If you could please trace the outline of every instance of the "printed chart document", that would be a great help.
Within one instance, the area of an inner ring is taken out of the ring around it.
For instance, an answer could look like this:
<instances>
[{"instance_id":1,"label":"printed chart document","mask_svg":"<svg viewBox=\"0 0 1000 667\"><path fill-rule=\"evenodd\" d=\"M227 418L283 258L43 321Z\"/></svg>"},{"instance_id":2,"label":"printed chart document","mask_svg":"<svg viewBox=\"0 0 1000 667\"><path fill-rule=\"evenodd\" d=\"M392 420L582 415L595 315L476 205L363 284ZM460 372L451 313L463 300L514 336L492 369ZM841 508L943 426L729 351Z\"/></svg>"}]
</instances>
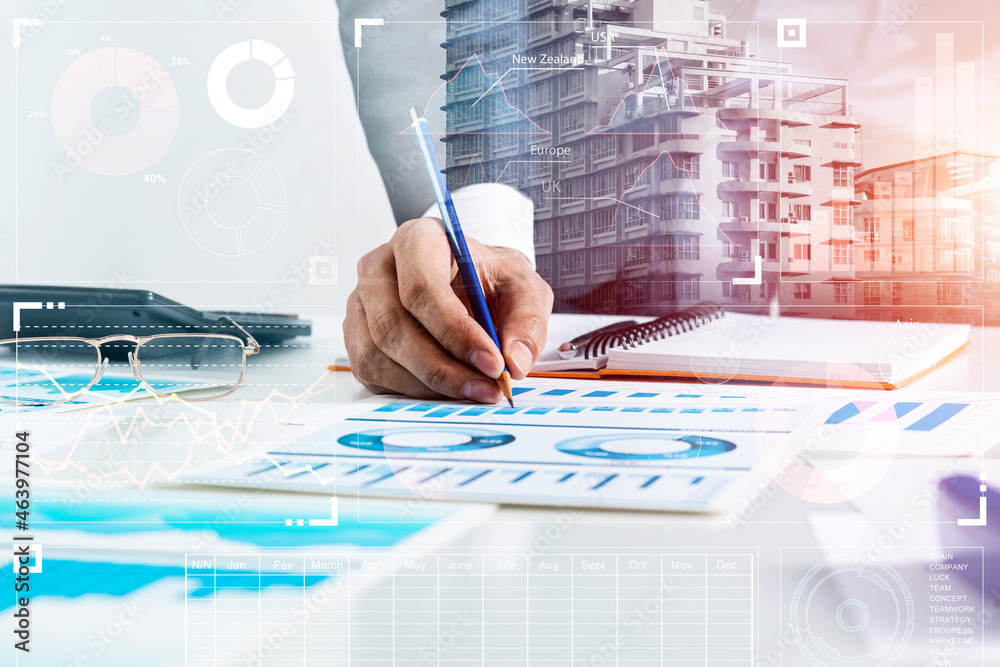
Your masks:
<instances>
[{"instance_id":1,"label":"printed chart document","mask_svg":"<svg viewBox=\"0 0 1000 667\"><path fill-rule=\"evenodd\" d=\"M355 412L328 421L318 417L272 447L203 476L223 483L259 486L271 482L280 488L366 496L408 496L521 504L705 512L730 508L754 480L790 467L795 483L822 495L841 497L864 479L850 468L818 469L808 465L809 456L838 452L875 470L900 455L974 455L994 444L1000 421L998 397L968 397L892 392L843 392L798 388L727 387L719 385L529 379L515 387L515 406L426 401L399 397L375 397L358 402Z\"/></svg>"}]
</instances>

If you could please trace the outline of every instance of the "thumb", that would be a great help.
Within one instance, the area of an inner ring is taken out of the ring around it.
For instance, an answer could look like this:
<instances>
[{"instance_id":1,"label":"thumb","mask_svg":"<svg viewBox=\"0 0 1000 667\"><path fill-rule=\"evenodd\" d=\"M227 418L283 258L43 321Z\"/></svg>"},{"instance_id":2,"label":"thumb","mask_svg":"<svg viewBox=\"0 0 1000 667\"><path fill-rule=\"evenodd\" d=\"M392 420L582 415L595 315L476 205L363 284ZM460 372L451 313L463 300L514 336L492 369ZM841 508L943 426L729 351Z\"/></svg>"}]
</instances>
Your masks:
<instances>
[{"instance_id":1,"label":"thumb","mask_svg":"<svg viewBox=\"0 0 1000 667\"><path fill-rule=\"evenodd\" d=\"M552 306L552 291L540 278L505 296L503 300L506 306L498 318L498 332L502 345L502 352L509 370L513 379L520 380L524 378L537 360L545 346L548 321Z\"/></svg>"}]
</instances>

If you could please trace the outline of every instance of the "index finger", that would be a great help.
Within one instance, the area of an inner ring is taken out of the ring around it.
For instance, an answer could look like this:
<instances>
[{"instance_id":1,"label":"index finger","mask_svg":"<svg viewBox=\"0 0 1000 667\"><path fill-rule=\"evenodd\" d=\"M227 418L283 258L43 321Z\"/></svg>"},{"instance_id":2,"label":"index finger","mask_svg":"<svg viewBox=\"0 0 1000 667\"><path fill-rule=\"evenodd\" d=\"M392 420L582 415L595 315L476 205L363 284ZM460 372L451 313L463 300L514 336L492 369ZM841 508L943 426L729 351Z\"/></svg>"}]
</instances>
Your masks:
<instances>
[{"instance_id":1,"label":"index finger","mask_svg":"<svg viewBox=\"0 0 1000 667\"><path fill-rule=\"evenodd\" d=\"M394 236L393 241L400 300L403 305L448 352L492 378L498 378L504 367L503 358L492 339L471 315L451 286L454 275L453 257L440 221L433 219L423 219L406 223L410 227Z\"/></svg>"}]
</instances>

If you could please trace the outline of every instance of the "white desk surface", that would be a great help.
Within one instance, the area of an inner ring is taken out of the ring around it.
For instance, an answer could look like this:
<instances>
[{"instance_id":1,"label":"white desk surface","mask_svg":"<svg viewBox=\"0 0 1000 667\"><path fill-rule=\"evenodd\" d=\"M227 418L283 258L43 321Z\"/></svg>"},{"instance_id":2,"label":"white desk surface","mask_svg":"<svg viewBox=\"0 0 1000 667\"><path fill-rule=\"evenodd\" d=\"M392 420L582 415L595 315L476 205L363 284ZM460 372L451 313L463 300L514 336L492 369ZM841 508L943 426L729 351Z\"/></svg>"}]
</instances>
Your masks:
<instances>
[{"instance_id":1,"label":"white desk surface","mask_svg":"<svg viewBox=\"0 0 1000 667\"><path fill-rule=\"evenodd\" d=\"M664 553L680 547L714 548L737 547L756 551L759 570L759 641L763 648L782 641L779 614L783 603L778 587L794 588L804 570L843 547L867 546L871 529L876 536L893 525L908 510L917 516L901 538L892 540L891 551L906 555L906 547L939 547L941 522L934 502L923 512L913 510L912 499L916 493L933 494L938 479L949 464L971 466L973 475L982 467L1000 473L997 447L984 461L915 460L897 459L883 481L857 501L829 506L807 503L780 490L748 520L734 524L727 516L699 516L597 511L560 511L549 508L501 507L492 517L460 536L450 548L470 550L477 553L547 553L601 551L627 553L631 550ZM976 391L1000 392L1000 328L974 328L969 346L940 368L909 386L913 389L965 392ZM271 369L275 376L299 374L311 359L317 367L330 360L330 348L312 340L312 346L280 351L272 359L297 365ZM337 405L368 395L347 372L337 372L334 379ZM980 664L958 660L952 664ZM995 622L991 632L1000 635ZM783 664L800 664L792 660Z\"/></svg>"}]
</instances>

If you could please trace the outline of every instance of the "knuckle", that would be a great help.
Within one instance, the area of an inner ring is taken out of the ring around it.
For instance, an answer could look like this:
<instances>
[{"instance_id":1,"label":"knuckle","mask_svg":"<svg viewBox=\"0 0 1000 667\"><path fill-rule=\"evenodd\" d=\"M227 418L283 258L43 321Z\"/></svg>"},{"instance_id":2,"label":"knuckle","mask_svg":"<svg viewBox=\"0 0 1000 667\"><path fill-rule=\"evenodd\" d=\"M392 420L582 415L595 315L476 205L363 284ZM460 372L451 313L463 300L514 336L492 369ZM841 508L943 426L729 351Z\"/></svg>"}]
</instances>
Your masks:
<instances>
[{"instance_id":1,"label":"knuckle","mask_svg":"<svg viewBox=\"0 0 1000 667\"><path fill-rule=\"evenodd\" d=\"M404 307L411 312L415 312L425 306L429 298L429 284L430 280L427 276L421 275L412 275L401 278L399 282L399 298Z\"/></svg>"},{"instance_id":2,"label":"knuckle","mask_svg":"<svg viewBox=\"0 0 1000 667\"><path fill-rule=\"evenodd\" d=\"M449 395L452 393L449 389L449 373L447 368L442 364L433 364L427 369L424 379L424 384L432 390L440 394Z\"/></svg>"},{"instance_id":3,"label":"knuckle","mask_svg":"<svg viewBox=\"0 0 1000 667\"><path fill-rule=\"evenodd\" d=\"M401 332L401 325L398 317L390 310L386 309L382 309L372 315L369 324L369 332L373 341L379 349L386 350L394 349L399 339Z\"/></svg>"},{"instance_id":4,"label":"knuckle","mask_svg":"<svg viewBox=\"0 0 1000 667\"><path fill-rule=\"evenodd\" d=\"M474 321L468 317L464 317L458 322L449 324L442 329L439 341L443 347L454 354L457 353L460 355L471 345L471 325Z\"/></svg>"},{"instance_id":5,"label":"knuckle","mask_svg":"<svg viewBox=\"0 0 1000 667\"><path fill-rule=\"evenodd\" d=\"M352 369L356 378L363 383L370 383L378 380L381 373L382 361L385 357L377 347L371 347L361 351L357 358L357 362L352 365Z\"/></svg>"}]
</instances>

